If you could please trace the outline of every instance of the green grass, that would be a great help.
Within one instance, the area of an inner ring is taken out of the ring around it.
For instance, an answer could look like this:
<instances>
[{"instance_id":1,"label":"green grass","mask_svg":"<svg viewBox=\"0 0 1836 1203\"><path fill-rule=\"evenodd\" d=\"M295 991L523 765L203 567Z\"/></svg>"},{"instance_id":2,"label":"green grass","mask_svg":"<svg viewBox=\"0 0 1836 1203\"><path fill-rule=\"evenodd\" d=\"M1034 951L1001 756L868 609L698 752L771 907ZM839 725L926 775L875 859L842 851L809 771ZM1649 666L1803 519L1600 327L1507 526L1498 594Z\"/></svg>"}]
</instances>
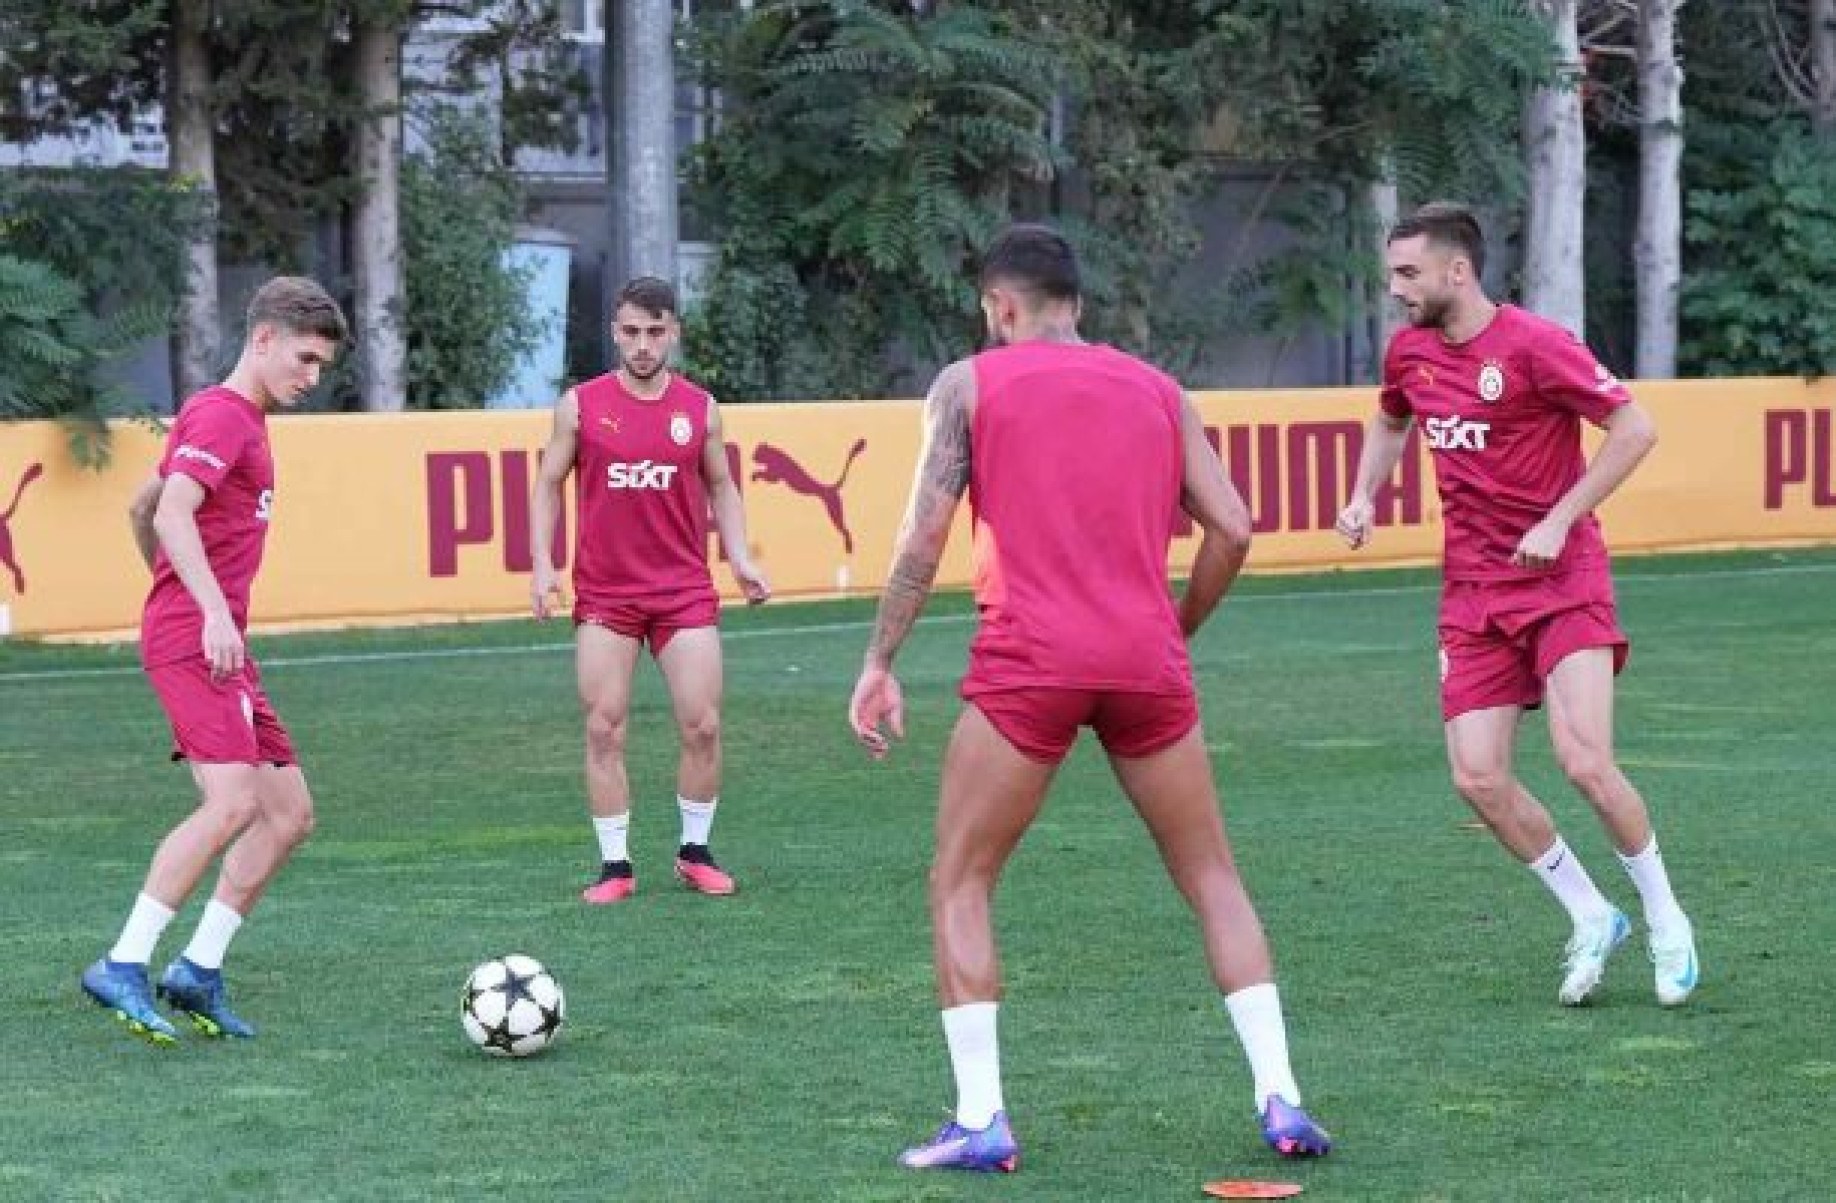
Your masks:
<instances>
[{"instance_id":1,"label":"green grass","mask_svg":"<svg viewBox=\"0 0 1836 1203\"><path fill-rule=\"evenodd\" d=\"M0 1199L173 1199L1068 1200L1197 1199L1200 1182L1225 1175L1294 1178L1317 1199L1787 1199L1824 1197L1836 1148L1828 963L1836 935L1835 553L1625 561L1619 594L1637 649L1620 694L1621 755L1652 803L1669 864L1700 935L1706 985L1687 1010L1660 1011L1635 948L1614 963L1599 1006L1567 1012L1553 1003L1564 920L1532 878L1471 829L1445 778L1434 697L1433 593L1424 574L1250 580L1194 649L1234 840L1274 943L1301 1082L1342 1146L1323 1164L1281 1166L1255 1140L1246 1074L1185 914L1092 747L1079 746L1004 883L998 906L1010 994L1002 1018L1007 1091L1026 1150L1021 1174L997 1180L918 1177L894 1169L891 1155L938 1121L951 1090L930 984L923 891L936 772L969 628L962 599L942 598L903 656L912 738L874 767L853 748L842 719L869 612L862 602L734 614L729 625L728 784L714 843L744 891L728 902L689 896L669 884L673 739L655 670L644 670L632 739L639 896L617 909L589 910L575 900L593 858L580 798L579 740L562 629L524 624L258 639L272 694L296 734L319 800L320 828L231 951L236 1000L264 1032L250 1045L189 1040L165 1053L134 1043L76 993L76 973L112 939L158 838L190 803L188 777L163 763L161 717L124 650L0 645L0 886L10 1023ZM456 993L473 963L510 950L539 956L567 987L570 1025L553 1051L525 1063L488 1061L462 1041ZM1559 778L1533 718L1522 769L1603 886L1629 908L1635 898L1597 826ZM196 918L194 901L161 951L175 951Z\"/></svg>"}]
</instances>

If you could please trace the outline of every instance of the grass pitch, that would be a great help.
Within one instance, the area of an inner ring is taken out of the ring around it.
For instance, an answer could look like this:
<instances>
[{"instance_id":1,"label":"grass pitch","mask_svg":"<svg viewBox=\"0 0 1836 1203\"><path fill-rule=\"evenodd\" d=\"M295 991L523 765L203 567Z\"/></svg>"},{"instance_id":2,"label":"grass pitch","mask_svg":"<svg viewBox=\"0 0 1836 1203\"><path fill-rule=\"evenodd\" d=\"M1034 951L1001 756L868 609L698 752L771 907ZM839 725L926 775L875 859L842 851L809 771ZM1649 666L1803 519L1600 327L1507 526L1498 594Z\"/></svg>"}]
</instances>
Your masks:
<instances>
[{"instance_id":1,"label":"grass pitch","mask_svg":"<svg viewBox=\"0 0 1836 1203\"><path fill-rule=\"evenodd\" d=\"M1827 1197L1836 1133L1827 1102L1836 1079L1827 951L1836 943L1836 553L1622 561L1620 603L1636 646L1618 707L1622 762L1649 798L1679 894L1696 921L1706 984L1683 1011L1656 1008L1639 936L1613 963L1598 1005L1572 1012L1554 1004L1565 924L1553 901L1468 820L1446 781L1435 702L1432 579L1422 573L1248 580L1194 647L1233 839L1274 944L1306 1101L1341 1142L1324 1163L1282 1166L1256 1140L1246 1073L1186 915L1093 746L1080 745L1005 880L997 907L1009 982L1002 1023L1007 1092L1024 1148L1021 1174L995 1180L910 1175L891 1158L940 1120L952 1091L930 984L923 890L937 768L970 627L963 599L940 598L902 656L912 737L879 767L853 748L843 718L870 611L860 602L730 615L727 783L714 846L743 887L730 901L691 896L672 885L674 741L659 679L644 669L632 728L636 899L607 910L576 901L595 859L581 801L579 736L564 629L527 624L257 639L271 693L294 732L319 799L320 829L231 949L236 1004L263 1029L256 1042L140 1046L77 994L76 974L112 940L157 838L190 804L188 775L165 764L163 723L126 650L0 646L0 875L9 1019L0 1199L105 1199L958 1200L1195 1200L1206 1179L1255 1176L1300 1180L1317 1200L1813 1199ZM457 991L474 963L511 950L543 959L568 989L569 1025L556 1049L525 1063L486 1060L459 1033ZM1633 913L1635 897L1597 825L1553 768L1539 718L1526 729L1522 770L1602 886ZM174 923L162 959L188 938L201 898Z\"/></svg>"}]
</instances>

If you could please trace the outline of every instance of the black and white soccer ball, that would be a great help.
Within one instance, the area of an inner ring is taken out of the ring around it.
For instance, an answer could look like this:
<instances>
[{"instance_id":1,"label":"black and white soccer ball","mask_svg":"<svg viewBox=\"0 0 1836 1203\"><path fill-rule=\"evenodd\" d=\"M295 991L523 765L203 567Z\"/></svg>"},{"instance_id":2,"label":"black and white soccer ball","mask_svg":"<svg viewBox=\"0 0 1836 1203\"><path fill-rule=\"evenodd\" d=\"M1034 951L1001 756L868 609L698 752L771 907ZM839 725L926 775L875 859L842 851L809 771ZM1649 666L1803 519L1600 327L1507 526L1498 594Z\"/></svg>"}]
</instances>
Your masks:
<instances>
[{"instance_id":1,"label":"black and white soccer ball","mask_svg":"<svg viewBox=\"0 0 1836 1203\"><path fill-rule=\"evenodd\" d=\"M561 986L542 964L529 956L513 954L485 962L473 970L462 993L461 1023L467 1036L474 1044L495 1057L528 1057L548 1047L558 1035L565 1018L565 1000Z\"/></svg>"}]
</instances>

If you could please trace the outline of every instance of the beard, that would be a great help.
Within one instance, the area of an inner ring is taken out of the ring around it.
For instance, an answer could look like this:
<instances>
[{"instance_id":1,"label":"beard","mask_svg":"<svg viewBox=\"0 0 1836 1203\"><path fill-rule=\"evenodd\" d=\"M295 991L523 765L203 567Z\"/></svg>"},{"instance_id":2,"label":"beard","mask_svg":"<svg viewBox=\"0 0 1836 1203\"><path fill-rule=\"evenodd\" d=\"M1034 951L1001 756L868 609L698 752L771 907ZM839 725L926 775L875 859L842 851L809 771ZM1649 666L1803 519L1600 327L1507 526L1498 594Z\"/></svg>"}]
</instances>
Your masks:
<instances>
[{"instance_id":1,"label":"beard","mask_svg":"<svg viewBox=\"0 0 1836 1203\"><path fill-rule=\"evenodd\" d=\"M641 367L637 364L628 360L623 363L624 370L634 378L647 383L652 380L666 367L665 360L659 359L652 362L646 367Z\"/></svg>"},{"instance_id":2,"label":"beard","mask_svg":"<svg viewBox=\"0 0 1836 1203\"><path fill-rule=\"evenodd\" d=\"M1421 299L1414 310L1409 311L1409 320L1413 326L1426 328L1439 328L1443 326L1451 308L1449 301L1443 297Z\"/></svg>"}]
</instances>

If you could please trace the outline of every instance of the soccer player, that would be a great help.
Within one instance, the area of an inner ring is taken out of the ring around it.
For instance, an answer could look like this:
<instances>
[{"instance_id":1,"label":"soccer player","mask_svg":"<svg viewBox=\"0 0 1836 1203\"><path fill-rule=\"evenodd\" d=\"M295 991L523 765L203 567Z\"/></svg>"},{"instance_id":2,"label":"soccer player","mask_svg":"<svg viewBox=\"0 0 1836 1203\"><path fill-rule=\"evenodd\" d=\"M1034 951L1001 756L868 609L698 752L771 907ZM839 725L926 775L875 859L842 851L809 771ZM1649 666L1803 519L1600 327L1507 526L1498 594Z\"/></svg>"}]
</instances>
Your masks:
<instances>
[{"instance_id":1,"label":"soccer player","mask_svg":"<svg viewBox=\"0 0 1836 1203\"><path fill-rule=\"evenodd\" d=\"M677 786L681 827L675 874L688 888L713 897L733 894L736 883L712 858L709 841L720 788L722 664L718 599L706 560L710 508L732 570L749 603L766 601L770 585L749 554L742 500L729 471L718 406L708 393L667 366L680 332L674 289L661 279L642 277L628 283L618 296L611 328L620 367L567 391L555 406L553 432L543 455L531 505L533 614L545 620L558 605L561 593L552 550L565 479L578 468L576 542L573 570L577 684L585 719L587 792L602 863L599 879L582 894L589 904L611 904L632 896L636 882L627 847L631 795L624 762L633 672L646 644L665 678L681 740Z\"/></svg>"},{"instance_id":2,"label":"soccer player","mask_svg":"<svg viewBox=\"0 0 1836 1203\"><path fill-rule=\"evenodd\" d=\"M1213 977L1250 1062L1263 1137L1284 1156L1324 1155L1330 1139L1305 1113L1288 1058L1284 1023L1265 938L1227 843L1200 721L1186 642L1220 602L1248 554L1250 519L1188 400L1174 381L1135 358L1079 338L1080 272L1070 244L1045 226L1015 225L988 248L980 275L981 302L993 348L944 368L925 400L924 441L913 489L849 716L855 735L876 760L903 734L904 706L892 664L929 594L960 497L971 495L978 625L962 687L964 706L945 754L930 889L935 968L958 1097L953 1115L933 1139L902 1154L905 1167L1013 1171L1019 1156L1001 1088L997 1035L1000 973L989 909L995 884L1083 725L1097 731L1118 781L1154 838L1169 874L1198 917ZM1188 586L1176 607L1166 582L1167 556L1181 508L1204 530Z\"/></svg>"},{"instance_id":3,"label":"soccer player","mask_svg":"<svg viewBox=\"0 0 1836 1203\"><path fill-rule=\"evenodd\" d=\"M177 1031L156 1007L147 969L158 940L213 861L223 854L216 886L190 943L162 974L157 994L208 1036L252 1037L255 1030L231 1010L221 968L231 940L273 878L313 828L313 802L287 730L269 702L245 640L251 586L260 564L275 498L275 476L266 423L268 412L295 405L312 390L349 336L337 304L310 279L280 276L255 292L247 312L247 335L237 365L224 382L188 398L178 414L156 473L138 492L130 509L133 534L154 579L142 613L141 656L145 672L171 724L176 758L188 761L201 798L196 809L161 842L116 945L82 974L82 989L138 1035L160 1045L174 1043Z\"/></svg>"},{"instance_id":4,"label":"soccer player","mask_svg":"<svg viewBox=\"0 0 1836 1203\"><path fill-rule=\"evenodd\" d=\"M1513 750L1524 710L1546 704L1553 748L1565 774L1598 813L1642 899L1659 1003L1681 1005L1698 984L1693 928L1674 897L1643 800L1616 764L1613 748L1614 680L1630 648L1618 622L1607 552L1594 510L1626 480L1657 441L1653 421L1579 339L1550 321L1489 299L1480 283L1485 251L1481 228L1464 206L1427 204L1393 228L1387 244L1389 292L1405 307L1411 324L1396 334L1386 353L1379 412L1368 427L1356 483L1336 528L1354 549L1372 536L1375 491L1392 475L1416 420L1434 457L1445 522L1444 583L1439 622L1442 709L1453 784L1503 845L1555 895L1573 922L1558 999L1567 1006L1585 1003L1596 990L1610 954L1629 936L1630 920L1604 897L1537 799L1513 775ZM1590 463L1583 454L1580 420L1605 428L1606 437Z\"/></svg>"}]
</instances>

